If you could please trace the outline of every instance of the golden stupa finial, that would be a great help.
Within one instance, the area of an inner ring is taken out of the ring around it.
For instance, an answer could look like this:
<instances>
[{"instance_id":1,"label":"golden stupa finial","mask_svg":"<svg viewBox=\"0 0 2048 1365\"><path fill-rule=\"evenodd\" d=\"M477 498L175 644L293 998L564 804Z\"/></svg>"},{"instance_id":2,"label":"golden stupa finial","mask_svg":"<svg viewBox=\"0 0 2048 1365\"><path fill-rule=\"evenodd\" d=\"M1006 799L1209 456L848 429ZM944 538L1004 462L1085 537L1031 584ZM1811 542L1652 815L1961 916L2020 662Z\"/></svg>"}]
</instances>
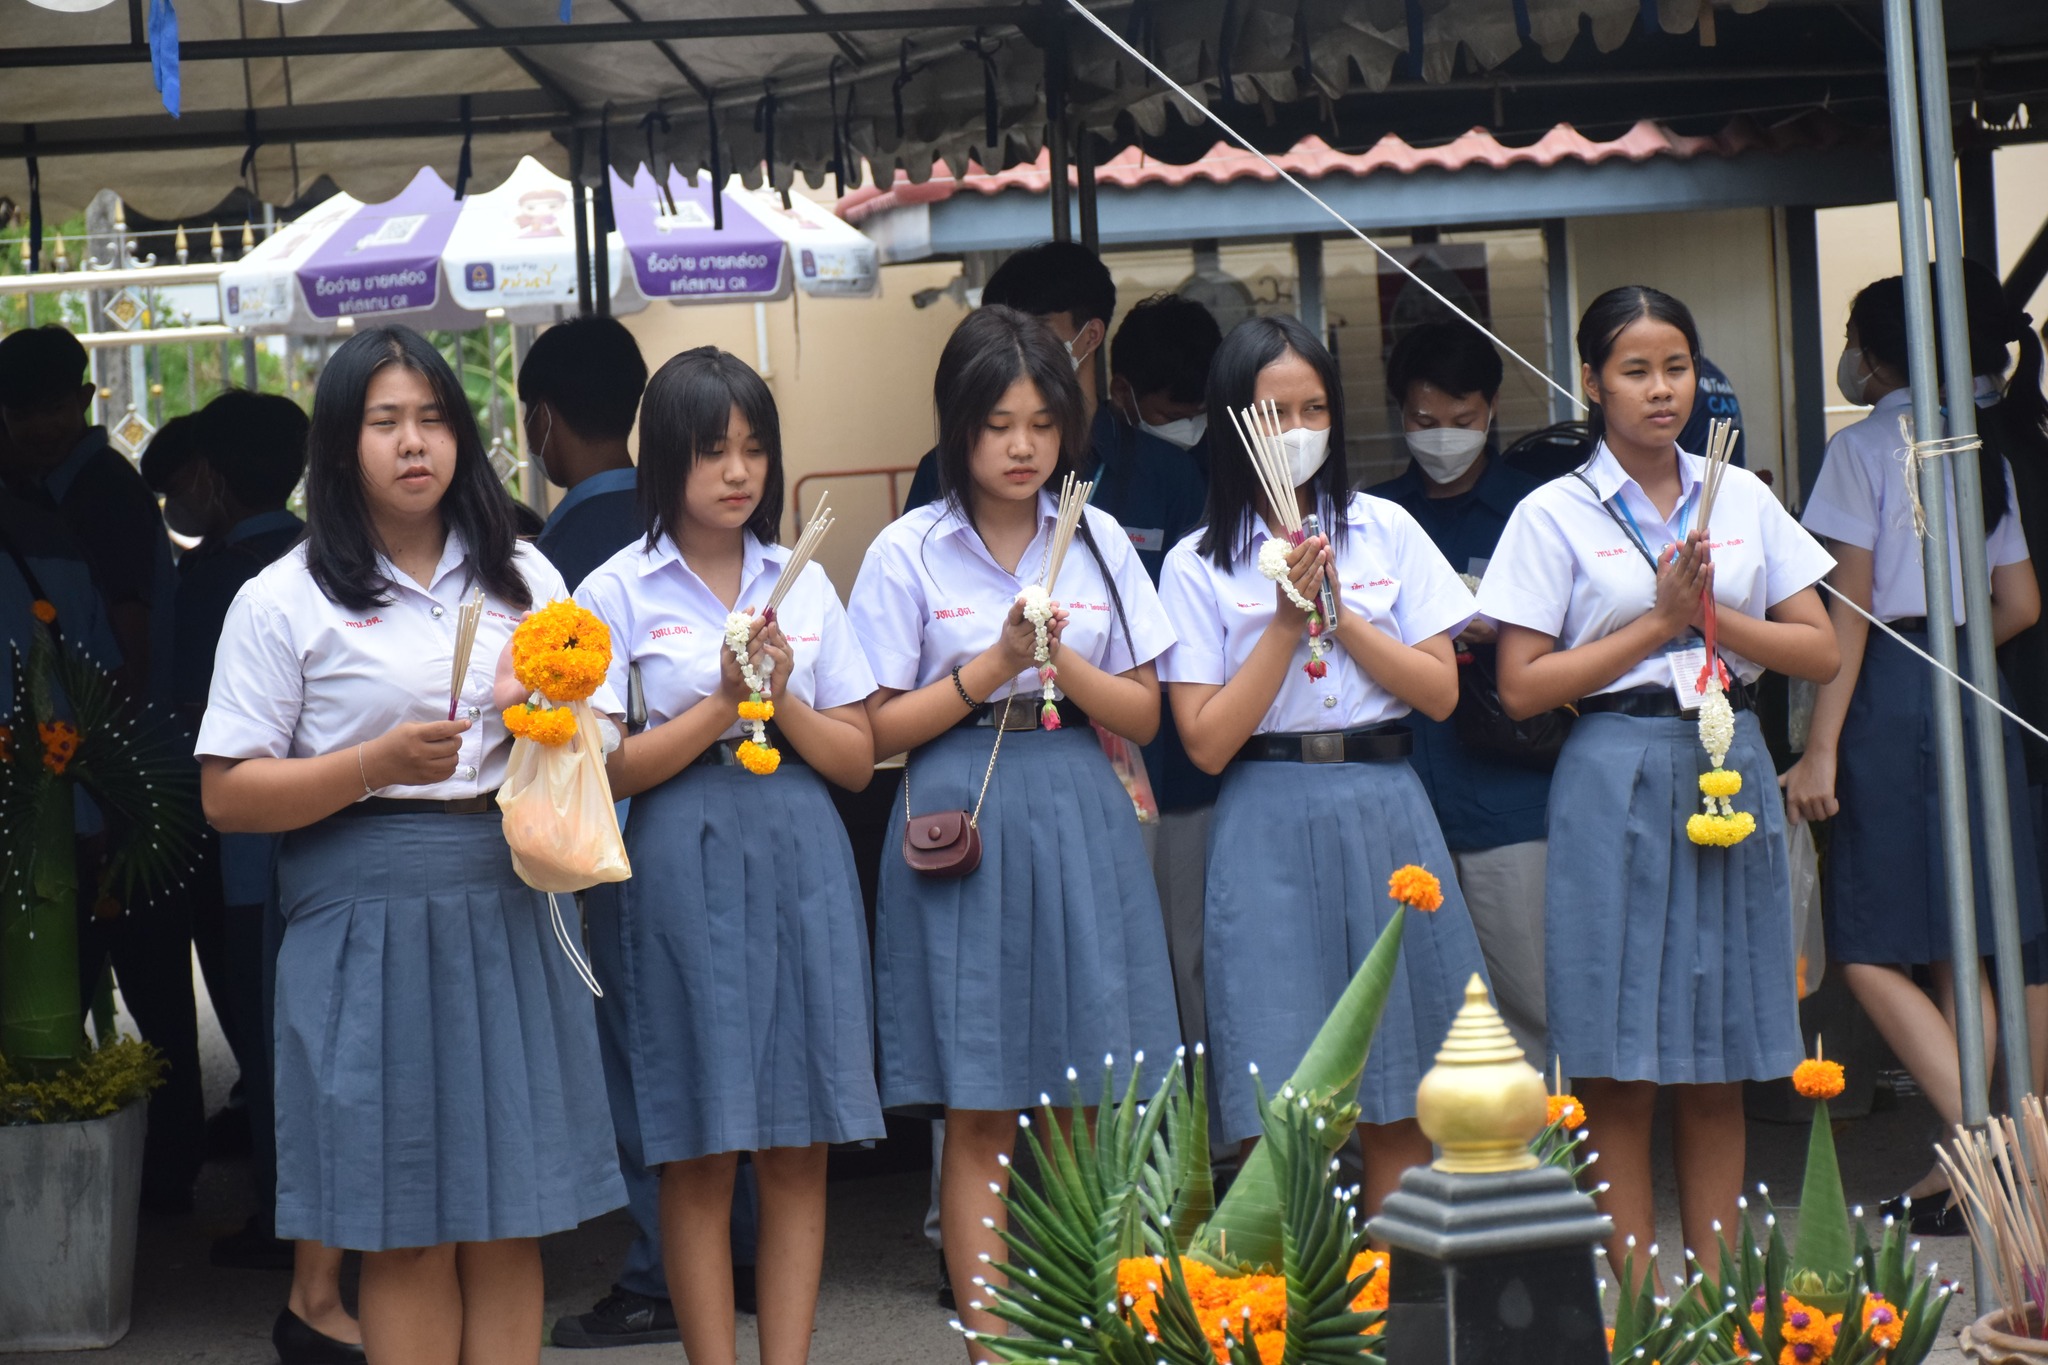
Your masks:
<instances>
[{"instance_id":1,"label":"golden stupa finial","mask_svg":"<svg viewBox=\"0 0 2048 1365\"><path fill-rule=\"evenodd\" d=\"M1464 1001L1431 1070L1422 1079L1416 1097L1421 1129L1442 1149L1432 1166L1447 1173L1483 1174L1528 1170L1539 1164L1529 1145L1545 1126L1547 1095L1542 1077L1526 1059L1491 1002L1482 978L1476 972L1466 985Z\"/></svg>"}]
</instances>

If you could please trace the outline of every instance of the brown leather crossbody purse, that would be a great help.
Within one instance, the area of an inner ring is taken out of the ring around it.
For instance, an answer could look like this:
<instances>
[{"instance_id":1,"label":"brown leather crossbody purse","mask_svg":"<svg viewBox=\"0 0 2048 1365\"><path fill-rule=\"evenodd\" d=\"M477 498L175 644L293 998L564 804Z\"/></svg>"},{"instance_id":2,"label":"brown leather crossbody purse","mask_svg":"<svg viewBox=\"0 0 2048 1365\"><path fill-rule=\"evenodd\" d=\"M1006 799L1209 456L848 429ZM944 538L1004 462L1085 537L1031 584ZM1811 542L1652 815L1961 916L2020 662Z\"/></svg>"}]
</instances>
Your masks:
<instances>
[{"instance_id":1,"label":"brown leather crossbody purse","mask_svg":"<svg viewBox=\"0 0 2048 1365\"><path fill-rule=\"evenodd\" d=\"M973 810L953 809L913 815L910 800L910 771L907 759L903 784L906 819L902 850L905 862L915 873L936 879L960 879L976 871L983 855L978 822L987 794L1015 693L1006 702L979 794Z\"/></svg>"}]
</instances>

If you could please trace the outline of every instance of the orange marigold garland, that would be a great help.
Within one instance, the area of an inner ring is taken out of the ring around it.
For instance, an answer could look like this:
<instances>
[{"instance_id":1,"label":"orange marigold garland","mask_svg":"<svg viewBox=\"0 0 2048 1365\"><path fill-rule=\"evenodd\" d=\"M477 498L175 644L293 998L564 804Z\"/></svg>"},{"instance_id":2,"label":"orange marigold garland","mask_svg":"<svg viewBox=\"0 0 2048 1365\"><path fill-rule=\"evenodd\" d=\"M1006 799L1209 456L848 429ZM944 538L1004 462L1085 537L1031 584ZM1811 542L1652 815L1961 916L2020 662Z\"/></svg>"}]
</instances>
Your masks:
<instances>
[{"instance_id":1,"label":"orange marigold garland","mask_svg":"<svg viewBox=\"0 0 2048 1365\"><path fill-rule=\"evenodd\" d=\"M736 756L747 771L756 775L770 775L779 768L780 754L768 741L766 723L774 717L771 683L754 665L748 651L755 618L746 612L736 611L728 615L724 644L732 654L751 695L737 707L738 718L751 727L751 736L738 746Z\"/></svg>"},{"instance_id":2,"label":"orange marigold garland","mask_svg":"<svg viewBox=\"0 0 2048 1365\"><path fill-rule=\"evenodd\" d=\"M612 660L609 630L599 618L573 601L555 601L526 617L514 630L511 647L515 676L529 692L529 703L508 708L503 717L506 727L515 737L546 746L559 746L575 736L578 723L571 704L585 702L604 681ZM544 705L531 704L536 696Z\"/></svg>"}]
</instances>

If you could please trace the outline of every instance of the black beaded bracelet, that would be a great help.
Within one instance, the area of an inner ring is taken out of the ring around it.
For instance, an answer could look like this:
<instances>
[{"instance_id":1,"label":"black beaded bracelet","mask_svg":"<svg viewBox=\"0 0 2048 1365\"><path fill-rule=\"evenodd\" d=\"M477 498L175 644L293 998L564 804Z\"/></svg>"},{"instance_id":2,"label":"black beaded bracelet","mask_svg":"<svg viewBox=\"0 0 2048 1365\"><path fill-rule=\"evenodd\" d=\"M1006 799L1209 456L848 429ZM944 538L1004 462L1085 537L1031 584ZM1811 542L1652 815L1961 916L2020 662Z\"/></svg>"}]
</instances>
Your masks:
<instances>
[{"instance_id":1,"label":"black beaded bracelet","mask_svg":"<svg viewBox=\"0 0 2048 1365\"><path fill-rule=\"evenodd\" d=\"M961 678L961 667L957 665L950 670L950 676L957 693L960 698L970 711L978 709L982 704L972 698L965 688Z\"/></svg>"}]
</instances>

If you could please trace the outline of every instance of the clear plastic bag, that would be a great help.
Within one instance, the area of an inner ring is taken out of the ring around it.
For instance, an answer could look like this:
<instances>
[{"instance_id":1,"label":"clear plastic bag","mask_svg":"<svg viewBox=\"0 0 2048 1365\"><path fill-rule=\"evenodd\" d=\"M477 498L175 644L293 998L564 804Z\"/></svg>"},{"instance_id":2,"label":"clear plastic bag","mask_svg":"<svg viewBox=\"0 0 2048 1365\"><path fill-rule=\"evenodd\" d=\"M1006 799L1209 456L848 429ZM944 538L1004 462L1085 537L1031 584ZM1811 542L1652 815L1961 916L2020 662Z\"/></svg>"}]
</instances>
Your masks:
<instances>
[{"instance_id":1,"label":"clear plastic bag","mask_svg":"<svg viewBox=\"0 0 2048 1365\"><path fill-rule=\"evenodd\" d=\"M577 723L576 736L565 744L549 746L518 738L497 800L503 815L503 828L517 874L534 889L552 893L577 892L599 883L622 881L631 875L605 768L603 741L594 714L586 702L573 702Z\"/></svg>"},{"instance_id":2,"label":"clear plastic bag","mask_svg":"<svg viewBox=\"0 0 2048 1365\"><path fill-rule=\"evenodd\" d=\"M1825 968L1825 947L1819 879L1819 859L1810 826L1803 822L1789 825L1787 838L1793 941L1796 953L1798 994L1802 999L1818 990Z\"/></svg>"}]
</instances>

